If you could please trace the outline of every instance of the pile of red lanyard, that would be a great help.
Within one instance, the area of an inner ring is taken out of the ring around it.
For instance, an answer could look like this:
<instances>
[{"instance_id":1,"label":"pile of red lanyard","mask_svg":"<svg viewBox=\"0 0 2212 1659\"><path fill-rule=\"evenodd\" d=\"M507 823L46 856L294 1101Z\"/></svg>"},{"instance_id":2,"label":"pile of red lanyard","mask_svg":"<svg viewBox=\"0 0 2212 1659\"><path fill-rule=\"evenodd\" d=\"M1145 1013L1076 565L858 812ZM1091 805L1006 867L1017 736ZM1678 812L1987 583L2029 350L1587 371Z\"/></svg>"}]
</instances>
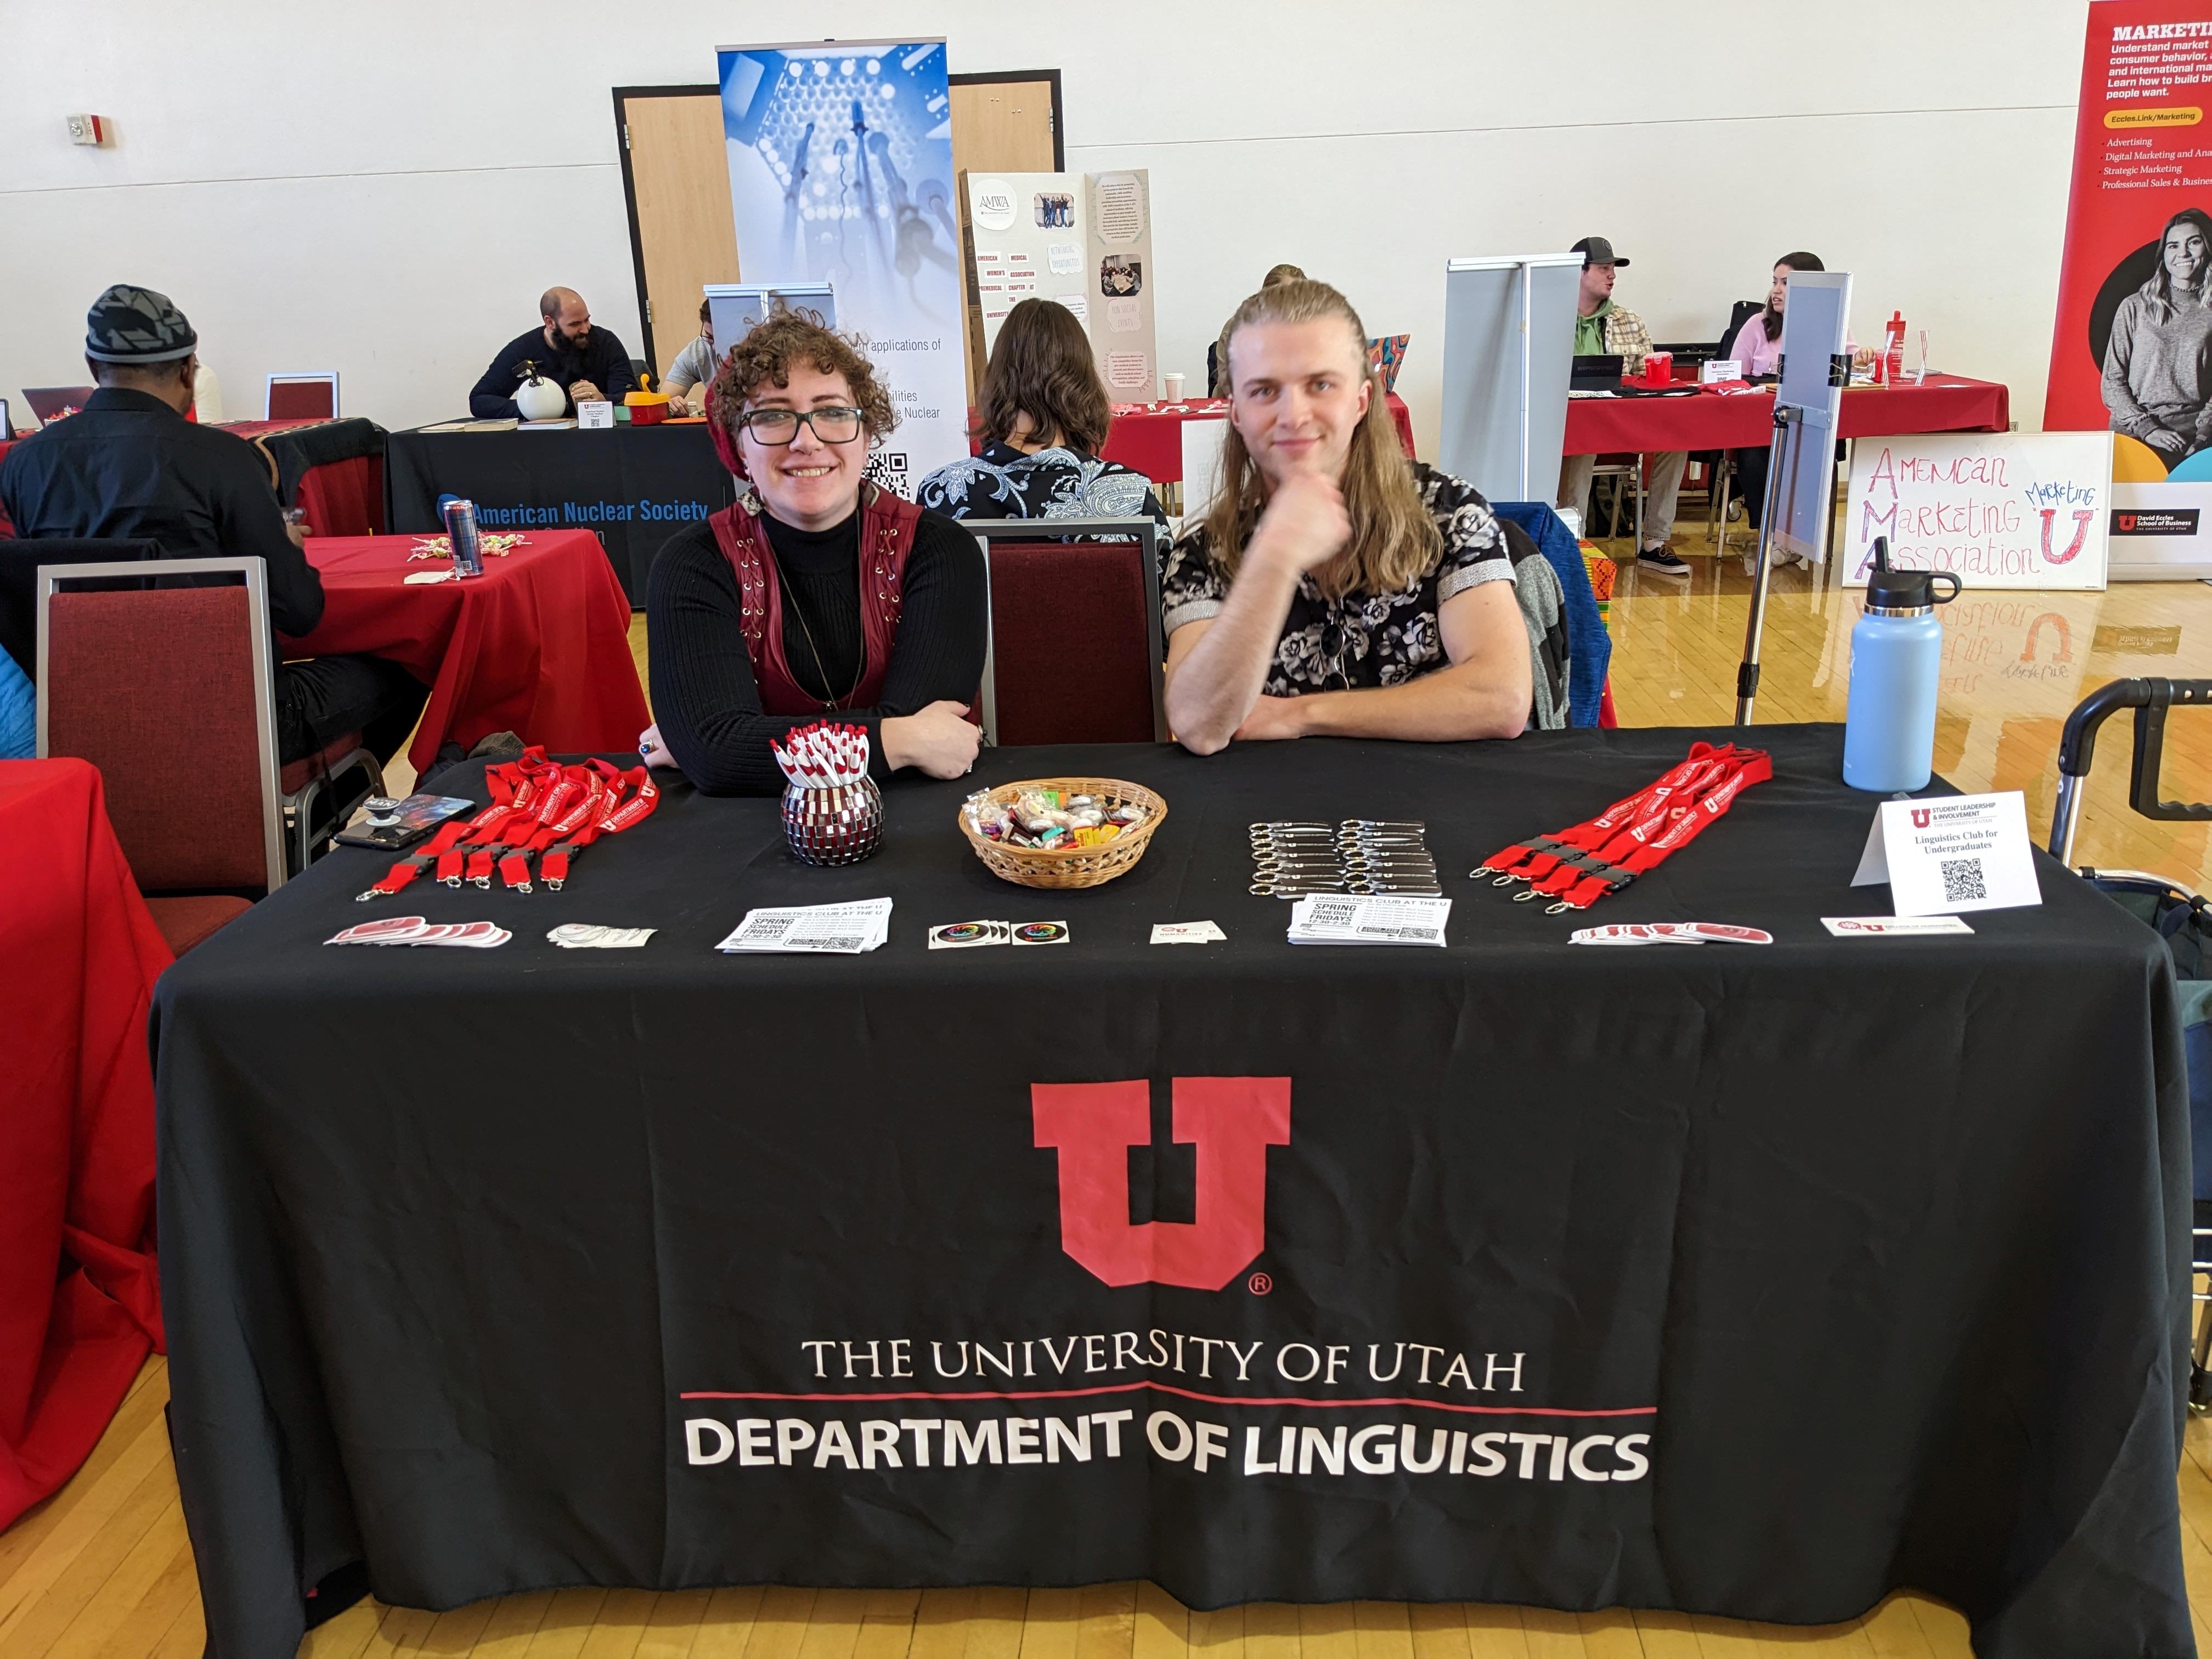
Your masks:
<instances>
[{"instance_id":1,"label":"pile of red lanyard","mask_svg":"<svg viewBox=\"0 0 2212 1659\"><path fill-rule=\"evenodd\" d=\"M1516 896L1516 903L1549 896L1555 900L1546 914L1583 909L1654 869L1726 812L1741 790L1771 777L1771 758L1766 752L1727 745L1717 747L1700 741L1693 745L1686 760L1651 784L1582 823L1510 846L1490 856L1471 873L1492 873L1496 887L1527 880L1530 890Z\"/></svg>"},{"instance_id":2,"label":"pile of red lanyard","mask_svg":"<svg viewBox=\"0 0 2212 1659\"><path fill-rule=\"evenodd\" d=\"M435 878L457 890L465 879L488 890L495 867L507 889L526 895L532 890L531 860L538 859L537 876L556 892L564 886L572 858L602 836L620 833L653 813L660 793L642 765L624 772L599 759L567 766L548 759L541 748L531 748L517 761L489 766L484 777L493 802L472 819L451 821L416 853L397 862L375 885L356 896L362 902L398 893L426 870L434 868Z\"/></svg>"}]
</instances>

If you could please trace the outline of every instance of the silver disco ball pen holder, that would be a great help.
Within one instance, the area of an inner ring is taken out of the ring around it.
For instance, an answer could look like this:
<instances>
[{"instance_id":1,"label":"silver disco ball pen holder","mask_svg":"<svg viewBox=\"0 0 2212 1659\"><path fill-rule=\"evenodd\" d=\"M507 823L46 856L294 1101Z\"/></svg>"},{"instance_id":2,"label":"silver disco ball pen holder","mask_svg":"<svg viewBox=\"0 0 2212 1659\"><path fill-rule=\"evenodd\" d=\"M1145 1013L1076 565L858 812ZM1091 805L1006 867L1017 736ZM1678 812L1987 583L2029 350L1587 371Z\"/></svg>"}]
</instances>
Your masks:
<instances>
[{"instance_id":1,"label":"silver disco ball pen holder","mask_svg":"<svg viewBox=\"0 0 2212 1659\"><path fill-rule=\"evenodd\" d=\"M817 722L787 732L781 743L771 740L771 749L788 782L781 801L781 816L787 842L793 855L809 865L825 866L854 864L872 856L881 847L884 814L881 791L867 772L871 742L864 726Z\"/></svg>"}]
</instances>

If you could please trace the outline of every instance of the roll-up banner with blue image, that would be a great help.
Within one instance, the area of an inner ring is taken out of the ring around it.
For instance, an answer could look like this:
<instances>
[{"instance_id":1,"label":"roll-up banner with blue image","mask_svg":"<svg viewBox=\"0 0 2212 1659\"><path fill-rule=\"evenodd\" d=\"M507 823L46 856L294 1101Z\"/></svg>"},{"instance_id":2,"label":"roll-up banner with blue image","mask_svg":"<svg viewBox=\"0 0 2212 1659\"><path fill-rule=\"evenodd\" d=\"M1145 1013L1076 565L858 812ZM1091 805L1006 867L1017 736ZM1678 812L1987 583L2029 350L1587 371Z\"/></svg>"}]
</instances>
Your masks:
<instances>
[{"instance_id":1,"label":"roll-up banner with blue image","mask_svg":"<svg viewBox=\"0 0 2212 1659\"><path fill-rule=\"evenodd\" d=\"M820 43L718 49L728 169L741 268L748 285L828 282L835 294L836 327L858 339L889 390L900 422L871 460L870 476L902 495L927 471L969 453L963 351L960 241L955 210L945 43L936 40L911 42Z\"/></svg>"}]
</instances>

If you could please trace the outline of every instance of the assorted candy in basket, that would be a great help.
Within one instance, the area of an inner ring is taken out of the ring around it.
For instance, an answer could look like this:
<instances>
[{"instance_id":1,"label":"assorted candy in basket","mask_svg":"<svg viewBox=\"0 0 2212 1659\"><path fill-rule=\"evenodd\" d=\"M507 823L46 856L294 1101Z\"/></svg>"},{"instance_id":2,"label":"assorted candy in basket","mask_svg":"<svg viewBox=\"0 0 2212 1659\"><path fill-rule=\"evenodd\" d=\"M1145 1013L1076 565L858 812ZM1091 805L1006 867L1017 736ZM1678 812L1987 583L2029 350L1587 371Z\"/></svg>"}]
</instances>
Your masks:
<instances>
[{"instance_id":1,"label":"assorted candy in basket","mask_svg":"<svg viewBox=\"0 0 2212 1659\"><path fill-rule=\"evenodd\" d=\"M1046 850L1073 846L1094 846L1110 842L1147 821L1146 809L1137 804L1110 805L1091 794L1068 793L1050 787L1024 788L1012 802L994 801L988 791L970 795L963 810L969 825L980 835L1006 846Z\"/></svg>"}]
</instances>

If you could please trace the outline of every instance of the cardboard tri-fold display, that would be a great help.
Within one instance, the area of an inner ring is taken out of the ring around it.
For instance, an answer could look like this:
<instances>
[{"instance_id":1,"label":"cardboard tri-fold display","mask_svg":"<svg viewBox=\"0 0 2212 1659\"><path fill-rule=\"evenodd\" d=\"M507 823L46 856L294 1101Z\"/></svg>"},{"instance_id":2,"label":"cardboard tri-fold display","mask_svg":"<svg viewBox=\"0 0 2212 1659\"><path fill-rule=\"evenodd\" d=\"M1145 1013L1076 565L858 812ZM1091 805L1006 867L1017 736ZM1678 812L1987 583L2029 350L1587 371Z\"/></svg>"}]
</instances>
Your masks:
<instances>
[{"instance_id":1,"label":"cardboard tri-fold display","mask_svg":"<svg viewBox=\"0 0 2212 1659\"><path fill-rule=\"evenodd\" d=\"M1148 173L1137 170L1087 173L962 173L962 194L966 222L972 366L978 386L1003 320L1016 304L1032 297L1058 301L1084 323L1101 376L1115 402L1150 399L1157 380L1154 288Z\"/></svg>"}]
</instances>

